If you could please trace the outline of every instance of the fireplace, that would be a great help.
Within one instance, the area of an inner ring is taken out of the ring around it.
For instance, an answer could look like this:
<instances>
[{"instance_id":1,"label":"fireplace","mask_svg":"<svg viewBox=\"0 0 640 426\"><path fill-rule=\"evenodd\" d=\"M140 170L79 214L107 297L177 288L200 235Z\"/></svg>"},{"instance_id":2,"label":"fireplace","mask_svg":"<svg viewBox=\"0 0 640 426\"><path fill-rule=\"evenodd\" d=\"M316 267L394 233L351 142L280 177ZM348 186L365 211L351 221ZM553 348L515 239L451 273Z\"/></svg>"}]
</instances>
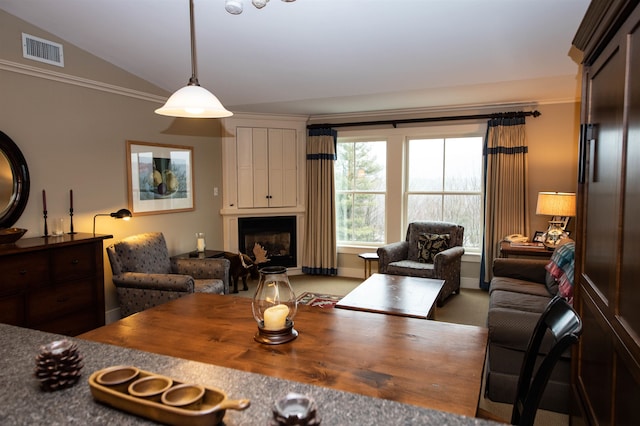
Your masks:
<instances>
[{"instance_id":1,"label":"fireplace","mask_svg":"<svg viewBox=\"0 0 640 426\"><path fill-rule=\"evenodd\" d=\"M297 267L296 224L296 216L278 216L276 217L260 217L238 218L238 245L240 252L247 254L255 261L257 256L262 256L262 254L257 254L255 248L270 260L261 266L276 266Z\"/></svg>"}]
</instances>

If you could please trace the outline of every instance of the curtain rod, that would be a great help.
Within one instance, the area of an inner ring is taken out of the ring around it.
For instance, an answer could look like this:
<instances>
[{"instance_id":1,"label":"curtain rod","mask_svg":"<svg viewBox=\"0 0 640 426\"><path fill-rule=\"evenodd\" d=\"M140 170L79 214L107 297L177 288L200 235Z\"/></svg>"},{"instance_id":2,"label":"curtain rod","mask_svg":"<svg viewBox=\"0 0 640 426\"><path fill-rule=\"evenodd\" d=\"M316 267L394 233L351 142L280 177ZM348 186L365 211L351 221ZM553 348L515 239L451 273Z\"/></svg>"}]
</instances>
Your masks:
<instances>
[{"instance_id":1,"label":"curtain rod","mask_svg":"<svg viewBox=\"0 0 640 426\"><path fill-rule=\"evenodd\" d=\"M535 118L541 115L540 111L534 110L535 111L505 112L501 113L483 114L460 116L453 116L435 117L408 119L386 120L359 122L340 123L330 124L313 124L307 125L307 129L329 128L346 127L382 125L392 125L395 129L398 124L404 124L428 122L457 121L461 120L482 119L511 118L517 118L529 116L533 116Z\"/></svg>"}]
</instances>

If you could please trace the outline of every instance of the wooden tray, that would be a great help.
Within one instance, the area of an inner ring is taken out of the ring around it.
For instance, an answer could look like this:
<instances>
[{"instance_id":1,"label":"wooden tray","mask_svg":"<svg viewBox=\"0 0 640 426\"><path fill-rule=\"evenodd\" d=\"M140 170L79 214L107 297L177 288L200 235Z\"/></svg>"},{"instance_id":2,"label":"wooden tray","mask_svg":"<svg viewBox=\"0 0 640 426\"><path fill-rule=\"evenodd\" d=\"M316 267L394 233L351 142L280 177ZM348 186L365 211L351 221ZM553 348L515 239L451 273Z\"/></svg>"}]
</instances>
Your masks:
<instances>
[{"instance_id":1,"label":"wooden tray","mask_svg":"<svg viewBox=\"0 0 640 426\"><path fill-rule=\"evenodd\" d=\"M95 400L118 409L165 424L194 426L205 425L216 425L221 422L227 409L243 410L249 407L250 403L249 399L229 400L224 392L206 386L202 402L198 409L181 408L166 405L162 403L130 395L127 390L121 390L98 383L96 379L103 371L114 369L112 367L94 372L90 377L89 382L91 392ZM150 372L139 370L139 374L132 381L149 376L161 376ZM184 383L173 380L173 386Z\"/></svg>"}]
</instances>

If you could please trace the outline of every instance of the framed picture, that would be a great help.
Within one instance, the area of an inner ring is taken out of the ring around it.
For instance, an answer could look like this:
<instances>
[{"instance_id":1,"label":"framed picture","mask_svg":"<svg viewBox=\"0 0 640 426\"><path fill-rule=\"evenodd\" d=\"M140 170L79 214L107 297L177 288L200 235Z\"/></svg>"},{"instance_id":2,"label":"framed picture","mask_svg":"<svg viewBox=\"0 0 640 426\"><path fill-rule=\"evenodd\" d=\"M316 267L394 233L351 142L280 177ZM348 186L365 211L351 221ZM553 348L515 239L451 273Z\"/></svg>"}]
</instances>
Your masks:
<instances>
[{"instance_id":1,"label":"framed picture","mask_svg":"<svg viewBox=\"0 0 640 426\"><path fill-rule=\"evenodd\" d=\"M561 223L561 226L563 230L565 230L570 220L570 216L553 216L551 220L553 222L557 222Z\"/></svg>"},{"instance_id":2,"label":"framed picture","mask_svg":"<svg viewBox=\"0 0 640 426\"><path fill-rule=\"evenodd\" d=\"M535 231L534 237L533 237L532 241L534 242L538 242L542 243L544 242L543 237L544 231Z\"/></svg>"},{"instance_id":3,"label":"framed picture","mask_svg":"<svg viewBox=\"0 0 640 426\"><path fill-rule=\"evenodd\" d=\"M127 141L126 148L127 156L128 199L131 212L136 215L145 215L177 212L194 210L193 167L193 148L189 147L133 141Z\"/></svg>"}]
</instances>

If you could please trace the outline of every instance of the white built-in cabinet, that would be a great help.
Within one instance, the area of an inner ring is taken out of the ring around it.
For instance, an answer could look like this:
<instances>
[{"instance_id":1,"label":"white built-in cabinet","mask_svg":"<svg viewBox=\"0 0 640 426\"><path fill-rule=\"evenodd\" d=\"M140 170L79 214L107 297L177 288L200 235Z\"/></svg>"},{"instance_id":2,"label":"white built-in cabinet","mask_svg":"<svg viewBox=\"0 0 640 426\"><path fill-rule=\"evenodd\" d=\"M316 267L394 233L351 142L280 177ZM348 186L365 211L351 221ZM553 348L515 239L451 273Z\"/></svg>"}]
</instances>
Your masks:
<instances>
[{"instance_id":1,"label":"white built-in cabinet","mask_svg":"<svg viewBox=\"0 0 640 426\"><path fill-rule=\"evenodd\" d=\"M304 219L306 184L305 160L306 152L306 116L288 116L239 113L221 120L222 142L222 208L224 249L228 251L238 251L237 223L239 217L268 217L295 215L297 219L298 251L298 259L301 259L302 236L304 235Z\"/></svg>"},{"instance_id":2,"label":"white built-in cabinet","mask_svg":"<svg viewBox=\"0 0 640 426\"><path fill-rule=\"evenodd\" d=\"M238 177L237 200L238 208L296 207L297 203L298 168L297 163L297 141L295 129L243 127L236 127L236 138L237 174Z\"/></svg>"}]
</instances>

